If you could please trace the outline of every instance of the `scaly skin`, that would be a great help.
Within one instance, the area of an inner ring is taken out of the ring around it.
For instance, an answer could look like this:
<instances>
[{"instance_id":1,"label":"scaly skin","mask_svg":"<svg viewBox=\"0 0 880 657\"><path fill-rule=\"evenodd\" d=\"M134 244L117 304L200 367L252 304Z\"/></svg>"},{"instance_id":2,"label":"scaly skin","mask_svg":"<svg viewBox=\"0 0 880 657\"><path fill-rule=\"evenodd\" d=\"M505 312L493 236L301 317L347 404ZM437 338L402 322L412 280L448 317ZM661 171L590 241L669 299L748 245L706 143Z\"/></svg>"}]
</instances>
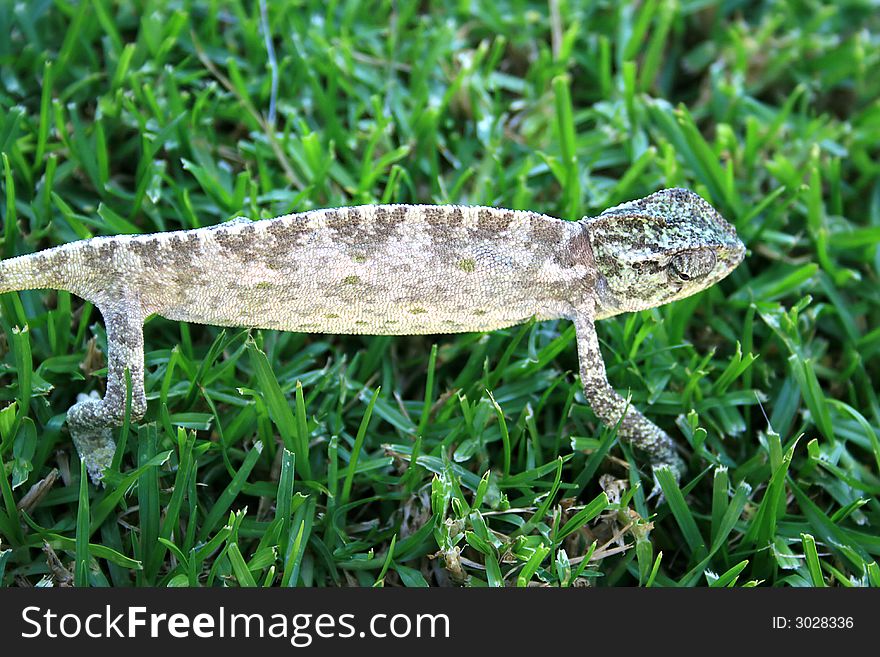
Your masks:
<instances>
[{"instance_id":1,"label":"scaly skin","mask_svg":"<svg viewBox=\"0 0 880 657\"><path fill-rule=\"evenodd\" d=\"M384 205L321 210L253 222L241 218L214 227L148 235L93 238L0 262L0 292L46 288L67 290L94 303L104 317L108 336L108 382L104 399L82 398L68 412L68 427L93 480L99 480L113 455L112 428L121 424L125 405L125 370L132 372L132 419L139 420L147 410L143 379L143 320L150 315L203 324L308 332L401 335L489 331L529 321L568 318L576 323L581 377L589 404L604 423L619 426L619 435L648 452L653 465L668 465L679 475L684 467L669 436L624 401L608 383L593 322L624 312L654 307L699 292L727 275L742 259L745 250L734 230L700 197L685 190L666 190L574 223L535 213L484 207L410 205Z\"/></svg>"}]
</instances>

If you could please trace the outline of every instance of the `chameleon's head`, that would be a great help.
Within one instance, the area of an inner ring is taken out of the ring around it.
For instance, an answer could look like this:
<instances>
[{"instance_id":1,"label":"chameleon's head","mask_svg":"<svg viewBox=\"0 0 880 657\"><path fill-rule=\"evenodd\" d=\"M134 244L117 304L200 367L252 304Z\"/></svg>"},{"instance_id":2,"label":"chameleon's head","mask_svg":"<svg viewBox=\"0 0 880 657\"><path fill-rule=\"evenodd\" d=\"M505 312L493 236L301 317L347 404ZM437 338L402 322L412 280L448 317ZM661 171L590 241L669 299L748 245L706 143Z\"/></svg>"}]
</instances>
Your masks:
<instances>
[{"instance_id":1,"label":"chameleon's head","mask_svg":"<svg viewBox=\"0 0 880 657\"><path fill-rule=\"evenodd\" d=\"M604 276L605 284L600 280L598 317L650 308L692 295L712 285L729 274L743 259L746 249L737 236L735 229L698 195L685 189L666 189L639 200L622 204L584 221L590 240L598 272Z\"/></svg>"}]
</instances>

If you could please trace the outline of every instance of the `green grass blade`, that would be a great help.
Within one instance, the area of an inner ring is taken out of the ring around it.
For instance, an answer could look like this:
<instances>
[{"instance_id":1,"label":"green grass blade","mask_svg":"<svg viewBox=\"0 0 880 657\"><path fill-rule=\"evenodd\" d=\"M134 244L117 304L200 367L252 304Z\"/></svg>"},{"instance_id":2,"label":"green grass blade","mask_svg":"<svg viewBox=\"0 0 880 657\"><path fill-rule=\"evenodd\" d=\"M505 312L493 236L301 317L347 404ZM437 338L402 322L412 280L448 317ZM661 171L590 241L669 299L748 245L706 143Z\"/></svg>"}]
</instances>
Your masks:
<instances>
[{"instance_id":1,"label":"green grass blade","mask_svg":"<svg viewBox=\"0 0 880 657\"><path fill-rule=\"evenodd\" d=\"M89 563L90 559L89 552L89 524L90 518L89 505L88 479L84 460L80 464L79 492L78 497L78 507L76 525L74 583L75 587L89 587Z\"/></svg>"}]
</instances>

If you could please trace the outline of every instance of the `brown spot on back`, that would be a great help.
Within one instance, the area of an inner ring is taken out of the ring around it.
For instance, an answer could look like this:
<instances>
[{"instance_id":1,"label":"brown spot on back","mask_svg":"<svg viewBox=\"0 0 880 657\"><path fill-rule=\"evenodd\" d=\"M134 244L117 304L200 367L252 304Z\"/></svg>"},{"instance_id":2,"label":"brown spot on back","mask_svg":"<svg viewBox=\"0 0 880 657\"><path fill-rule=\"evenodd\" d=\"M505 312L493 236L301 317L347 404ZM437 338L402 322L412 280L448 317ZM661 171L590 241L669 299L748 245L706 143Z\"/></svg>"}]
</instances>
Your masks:
<instances>
[{"instance_id":1,"label":"brown spot on back","mask_svg":"<svg viewBox=\"0 0 880 657\"><path fill-rule=\"evenodd\" d=\"M109 261L119 249L119 243L113 240L109 240L100 245L97 250L100 256L101 257Z\"/></svg>"},{"instance_id":2,"label":"brown spot on back","mask_svg":"<svg viewBox=\"0 0 880 657\"><path fill-rule=\"evenodd\" d=\"M132 253L145 260L151 260L156 258L160 250L158 240L154 239L134 239L129 244L129 248Z\"/></svg>"},{"instance_id":3,"label":"brown spot on back","mask_svg":"<svg viewBox=\"0 0 880 657\"><path fill-rule=\"evenodd\" d=\"M423 213L426 221L432 228L439 229L447 227L450 223L450 213L445 207L439 206L428 206L424 208ZM459 214L461 214L459 209Z\"/></svg>"},{"instance_id":4,"label":"brown spot on back","mask_svg":"<svg viewBox=\"0 0 880 657\"><path fill-rule=\"evenodd\" d=\"M530 213L530 238L534 241L554 246L562 239L564 231L561 221L548 218L534 213Z\"/></svg>"},{"instance_id":5,"label":"brown spot on back","mask_svg":"<svg viewBox=\"0 0 880 657\"><path fill-rule=\"evenodd\" d=\"M350 243L356 242L363 231L363 216L360 210L353 208L344 208L337 210L330 210L325 212L325 222L326 226L335 232L340 241Z\"/></svg>"},{"instance_id":6,"label":"brown spot on back","mask_svg":"<svg viewBox=\"0 0 880 657\"><path fill-rule=\"evenodd\" d=\"M390 222L388 210L381 206L376 208L374 215L374 220L376 231L383 233L393 226L389 226Z\"/></svg>"},{"instance_id":7,"label":"brown spot on back","mask_svg":"<svg viewBox=\"0 0 880 657\"><path fill-rule=\"evenodd\" d=\"M378 206L374 212L373 223L373 229L377 236L382 237L390 237L402 223L406 222L407 208L399 206L390 207L386 206Z\"/></svg>"},{"instance_id":8,"label":"brown spot on back","mask_svg":"<svg viewBox=\"0 0 880 657\"><path fill-rule=\"evenodd\" d=\"M175 235L169 240L167 249L163 249L160 256L163 262L169 263L176 269L187 271L191 269L194 258L198 257L201 250L201 241L198 236L192 233L182 233L184 234Z\"/></svg>"},{"instance_id":9,"label":"brown spot on back","mask_svg":"<svg viewBox=\"0 0 880 657\"><path fill-rule=\"evenodd\" d=\"M348 223L353 226L359 226L363 222L364 218L362 211L356 207L348 207L344 209L345 218Z\"/></svg>"},{"instance_id":10,"label":"brown spot on back","mask_svg":"<svg viewBox=\"0 0 880 657\"><path fill-rule=\"evenodd\" d=\"M241 230L217 229L214 233L214 238L225 254L233 257L244 262L252 262L254 255L254 241L253 237L254 229L251 225ZM172 241L171 248L175 250L180 249L179 245Z\"/></svg>"},{"instance_id":11,"label":"brown spot on back","mask_svg":"<svg viewBox=\"0 0 880 657\"><path fill-rule=\"evenodd\" d=\"M499 235L508 228L514 216L512 212L505 212L493 210L486 208L481 208L478 212L475 232L481 237L489 238L501 236Z\"/></svg>"},{"instance_id":12,"label":"brown spot on back","mask_svg":"<svg viewBox=\"0 0 880 657\"><path fill-rule=\"evenodd\" d=\"M325 223L327 227L337 231L341 231L344 230L348 220L339 212L335 210L327 210L324 215Z\"/></svg>"},{"instance_id":13,"label":"brown spot on back","mask_svg":"<svg viewBox=\"0 0 880 657\"><path fill-rule=\"evenodd\" d=\"M286 246L294 244L302 234L308 231L308 219L304 216L300 215L287 220L287 218L271 221L266 228L279 245Z\"/></svg>"}]
</instances>

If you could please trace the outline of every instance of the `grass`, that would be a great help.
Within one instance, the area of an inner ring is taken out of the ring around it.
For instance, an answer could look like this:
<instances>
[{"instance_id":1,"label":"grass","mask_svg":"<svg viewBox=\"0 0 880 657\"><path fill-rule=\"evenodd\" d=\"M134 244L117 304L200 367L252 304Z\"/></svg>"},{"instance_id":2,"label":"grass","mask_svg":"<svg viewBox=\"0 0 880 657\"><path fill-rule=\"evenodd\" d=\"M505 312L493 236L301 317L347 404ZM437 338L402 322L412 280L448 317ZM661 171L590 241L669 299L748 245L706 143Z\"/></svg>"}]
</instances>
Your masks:
<instances>
[{"instance_id":1,"label":"grass","mask_svg":"<svg viewBox=\"0 0 880 657\"><path fill-rule=\"evenodd\" d=\"M0 176L3 258L94 235L163 231L214 224L242 214L258 219L320 207L376 202L450 202L524 208L573 219L664 187L687 186L707 198L736 226L750 253L729 279L694 298L598 324L611 382L686 447L689 470L681 485L661 474L665 502L645 501L651 482L644 460L598 423L579 389L572 327L566 322L535 323L483 336L353 337L230 330L151 319L146 326L148 415L120 430L118 454L106 488L87 485L63 423L77 392L102 389L106 337L97 311L66 293L3 294L0 376L0 581L3 585L176 586L488 586L880 586L880 409L876 384L880 376L880 21L871 3L654 1L593 3L500 1L464 3L268 3L269 51L257 2L154 2L141 14L131 2L0 3Z\"/></svg>"}]
</instances>

